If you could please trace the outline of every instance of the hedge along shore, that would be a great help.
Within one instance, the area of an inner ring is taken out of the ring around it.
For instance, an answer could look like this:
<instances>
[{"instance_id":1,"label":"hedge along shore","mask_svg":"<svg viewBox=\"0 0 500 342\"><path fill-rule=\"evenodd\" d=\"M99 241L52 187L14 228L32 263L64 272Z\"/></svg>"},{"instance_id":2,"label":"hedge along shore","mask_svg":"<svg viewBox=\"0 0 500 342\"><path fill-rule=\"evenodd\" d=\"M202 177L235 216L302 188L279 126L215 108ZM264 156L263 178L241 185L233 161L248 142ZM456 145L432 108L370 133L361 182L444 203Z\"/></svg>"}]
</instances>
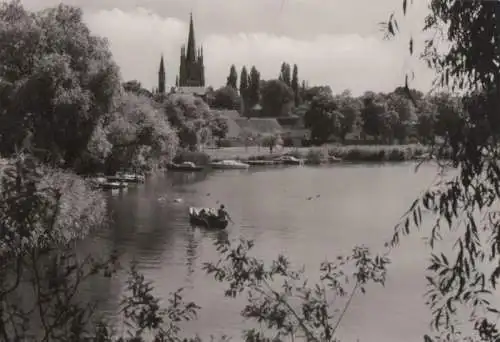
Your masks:
<instances>
[{"instance_id":1,"label":"hedge along shore","mask_svg":"<svg viewBox=\"0 0 500 342\"><path fill-rule=\"evenodd\" d=\"M338 162L338 159L348 162L400 162L418 160L427 155L431 149L427 146L416 144L410 145L327 145L319 147L283 148L284 149L273 150L273 153L269 153L269 149L263 147L259 148L254 146L246 148L244 147L237 147L214 149L205 149L204 152L213 160L231 159L244 161L251 160L271 160L283 155L291 155L304 160L306 164L323 164L333 162Z\"/></svg>"}]
</instances>

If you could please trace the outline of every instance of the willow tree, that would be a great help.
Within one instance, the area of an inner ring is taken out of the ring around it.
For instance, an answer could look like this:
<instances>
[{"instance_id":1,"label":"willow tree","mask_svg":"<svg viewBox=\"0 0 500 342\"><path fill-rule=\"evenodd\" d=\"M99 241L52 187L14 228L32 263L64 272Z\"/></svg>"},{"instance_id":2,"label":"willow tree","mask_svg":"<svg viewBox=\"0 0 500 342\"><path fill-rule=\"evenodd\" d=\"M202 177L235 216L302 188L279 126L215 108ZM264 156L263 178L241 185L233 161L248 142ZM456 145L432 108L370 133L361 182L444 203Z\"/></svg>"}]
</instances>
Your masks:
<instances>
[{"instance_id":1,"label":"willow tree","mask_svg":"<svg viewBox=\"0 0 500 342\"><path fill-rule=\"evenodd\" d=\"M424 340L468 340L499 341L500 335L497 326L499 311L491 302L500 276L500 217L498 209L498 201L500 194L500 169L498 163L499 116L500 112L500 60L500 3L495 1L432 0L423 30L430 34L421 57L437 72L436 85L464 94L458 122L448 129L444 142L435 148L433 153L439 158L446 149L448 155L447 162L441 166L455 168L454 176L440 180L415 201L397 228L390 245L397 245L401 235L409 234L415 228L430 228L428 241L433 252L428 270L427 302L432 309L433 337L426 335ZM385 26L390 37L398 34L398 15L393 12ZM471 330L458 328L464 317L459 318L459 312L470 314ZM447 251L442 241L445 234L455 241L453 251ZM433 225L423 224L422 216L427 211L433 215ZM402 16L406 16L409 4L407 0L403 0ZM409 52L415 55L413 38L409 39Z\"/></svg>"}]
</instances>

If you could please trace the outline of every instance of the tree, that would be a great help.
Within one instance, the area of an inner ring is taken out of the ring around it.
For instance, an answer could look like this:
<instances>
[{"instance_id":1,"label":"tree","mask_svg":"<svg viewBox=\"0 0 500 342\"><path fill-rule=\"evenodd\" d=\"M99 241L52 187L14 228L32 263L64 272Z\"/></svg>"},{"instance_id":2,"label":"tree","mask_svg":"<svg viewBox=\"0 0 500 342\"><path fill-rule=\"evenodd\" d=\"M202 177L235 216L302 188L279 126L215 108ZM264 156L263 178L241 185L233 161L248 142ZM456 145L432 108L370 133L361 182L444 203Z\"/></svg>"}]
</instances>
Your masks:
<instances>
[{"instance_id":1,"label":"tree","mask_svg":"<svg viewBox=\"0 0 500 342\"><path fill-rule=\"evenodd\" d=\"M159 299L152 295L152 287L137 270L133 263L128 273L126 289L120 305L120 314L125 323L128 337L119 336L105 320L97 315L94 309L99 303L95 301L82 302L77 295L89 280L98 280L112 277L119 268L116 252L105 258L90 256L83 257L75 252L72 241L85 236L90 230L103 225L107 214L106 200L101 192L91 190L86 181L73 174L41 165L31 155L20 152L5 163L1 171L2 185L0 193L0 246L0 273L0 334L2 342L42 340L49 341L100 341L129 342L146 339L153 336L157 341L181 340L179 322L194 318L199 307L183 299L180 291L175 292L164 310L159 310ZM29 291L33 291L33 300L23 300Z\"/></svg>"},{"instance_id":2,"label":"tree","mask_svg":"<svg viewBox=\"0 0 500 342\"><path fill-rule=\"evenodd\" d=\"M238 87L237 84L237 80L238 76L235 65L233 64L232 66L231 64L229 76L227 77L227 81L226 85L232 88L237 91Z\"/></svg>"},{"instance_id":3,"label":"tree","mask_svg":"<svg viewBox=\"0 0 500 342\"><path fill-rule=\"evenodd\" d=\"M385 143L392 144L397 133L397 129L400 128L401 121L398 112L390 110L380 115L379 119L380 129L380 137L385 140Z\"/></svg>"},{"instance_id":4,"label":"tree","mask_svg":"<svg viewBox=\"0 0 500 342\"><path fill-rule=\"evenodd\" d=\"M155 105L150 98L129 93L125 93L118 101L116 111L106 116L95 129L88 146L89 157L85 162L93 162L107 165L107 172L114 173L120 168L133 168L137 170L145 170L150 169L157 165L163 165L174 157L178 144L176 132L172 129L166 117Z\"/></svg>"},{"instance_id":5,"label":"tree","mask_svg":"<svg viewBox=\"0 0 500 342\"><path fill-rule=\"evenodd\" d=\"M433 310L432 317L433 337L426 335L424 340L471 340L494 341L500 338L497 322L498 309L492 302L500 273L498 261L500 234L500 218L496 214L499 195L500 174L498 166L498 115L500 108L499 35L500 27L497 20L500 10L499 2L473 1L433 1L425 28L431 38L426 42L423 56L430 66L438 72L437 85L464 92L469 97L474 90L479 90L484 94L475 105L474 114L468 106L451 106L445 111L453 115L453 123L442 141L432 152L438 159L445 155L450 162L439 161L442 165L454 168L456 172L445 180L439 179L433 186L414 202L394 234L391 245L397 245L401 235L408 234L415 228L423 228L422 214L427 212L432 215L434 223L430 232L428 241L432 251L427 278L428 287L427 302ZM454 250L442 250L437 242L448 231L453 231ZM392 14L386 25L389 36L396 34L397 22ZM439 37L447 37L447 50L440 49ZM467 320L463 314L470 314L470 324L462 325ZM405 15L408 3L404 0L403 7ZM413 39L408 46L413 54Z\"/></svg>"},{"instance_id":6,"label":"tree","mask_svg":"<svg viewBox=\"0 0 500 342\"><path fill-rule=\"evenodd\" d=\"M207 273L226 285L225 295L230 298L246 295L247 303L242 311L242 316L255 322L260 328L247 330L245 338L248 341L270 341L303 339L309 341L337 341L337 331L353 296L357 293L365 293L368 284L385 284L386 266L390 261L384 256L372 256L366 247L353 247L352 254L345 256L338 256L335 262L323 262L319 268L321 281L315 284L309 284L303 270L296 270L285 256L279 255L269 266L252 256L251 251L254 245L252 241L241 240L236 246L227 241L216 241L217 250L221 252L219 261L215 263L205 263L203 267ZM354 269L351 276L351 272L343 273L343 269ZM345 303L338 306L331 303ZM276 283L284 286L273 286ZM339 300L344 297L347 301ZM263 326L271 329L262 329Z\"/></svg>"},{"instance_id":7,"label":"tree","mask_svg":"<svg viewBox=\"0 0 500 342\"><path fill-rule=\"evenodd\" d=\"M328 94L329 96L333 96L333 92L330 86L315 86L313 87L305 88L304 91L302 98L305 102L311 102L316 95L320 94Z\"/></svg>"},{"instance_id":8,"label":"tree","mask_svg":"<svg viewBox=\"0 0 500 342\"><path fill-rule=\"evenodd\" d=\"M173 127L177 129L178 134L181 147L193 150L197 150L201 144L208 142L209 138L206 134L210 127L210 123L213 118L213 115L208 106L203 100L192 95L185 95L173 94L167 98L163 106L166 116Z\"/></svg>"},{"instance_id":9,"label":"tree","mask_svg":"<svg viewBox=\"0 0 500 342\"><path fill-rule=\"evenodd\" d=\"M434 132L436 119L435 114L429 113L424 113L418 116L417 131L418 135L423 143L430 143L430 144L434 143L435 131Z\"/></svg>"},{"instance_id":10,"label":"tree","mask_svg":"<svg viewBox=\"0 0 500 342\"><path fill-rule=\"evenodd\" d=\"M240 77L240 87L239 85L240 96L242 100L242 104L243 110L240 112L245 113L246 113L247 109L248 96L249 82L249 76L247 70L245 66L243 66L241 70Z\"/></svg>"},{"instance_id":11,"label":"tree","mask_svg":"<svg viewBox=\"0 0 500 342\"><path fill-rule=\"evenodd\" d=\"M241 104L241 99L236 90L230 86L226 86L216 90L213 94L213 98L211 102L211 107L218 109L240 110Z\"/></svg>"},{"instance_id":12,"label":"tree","mask_svg":"<svg viewBox=\"0 0 500 342\"><path fill-rule=\"evenodd\" d=\"M298 74L298 68L296 64L294 64L293 69L293 74L291 83L291 87L294 93L294 103L296 107L300 105L301 101L299 85Z\"/></svg>"},{"instance_id":13,"label":"tree","mask_svg":"<svg viewBox=\"0 0 500 342\"><path fill-rule=\"evenodd\" d=\"M261 88L261 100L263 115L269 117L280 117L289 115L291 109L293 105L294 97L293 90L286 84L279 80L271 80L264 82Z\"/></svg>"},{"instance_id":14,"label":"tree","mask_svg":"<svg viewBox=\"0 0 500 342\"><path fill-rule=\"evenodd\" d=\"M229 128L228 126L227 119L222 117L222 115L218 114L211 120L210 125L210 130L212 134L212 136L218 139L218 142L220 146L220 141L225 138L226 138Z\"/></svg>"},{"instance_id":15,"label":"tree","mask_svg":"<svg viewBox=\"0 0 500 342\"><path fill-rule=\"evenodd\" d=\"M277 133L273 133L271 134L267 134L261 137L261 145L269 148L269 153L272 154L273 152L274 147L276 147L280 138L278 134Z\"/></svg>"},{"instance_id":16,"label":"tree","mask_svg":"<svg viewBox=\"0 0 500 342\"><path fill-rule=\"evenodd\" d=\"M317 143L321 144L326 142L332 134L338 134L340 126L340 122L342 115L338 110L337 105L331 95L326 92L323 92L314 97L307 112L304 117L304 121L305 127L311 129L311 139Z\"/></svg>"},{"instance_id":17,"label":"tree","mask_svg":"<svg viewBox=\"0 0 500 342\"><path fill-rule=\"evenodd\" d=\"M279 80L285 83L286 85L291 86L291 69L289 64L285 62L283 62L281 66L281 72L280 70Z\"/></svg>"},{"instance_id":18,"label":"tree","mask_svg":"<svg viewBox=\"0 0 500 342\"><path fill-rule=\"evenodd\" d=\"M399 117L402 122L413 122L417 120L415 107L413 103L407 94L403 94L395 92L388 94L386 101L388 110L392 110L398 113Z\"/></svg>"},{"instance_id":19,"label":"tree","mask_svg":"<svg viewBox=\"0 0 500 342\"><path fill-rule=\"evenodd\" d=\"M353 131L353 129L361 124L361 110L363 106L362 102L358 99L352 97L351 93L347 90L342 93L334 98L334 99L337 104L339 112L343 115L340 118L340 125L339 136L344 143L347 134Z\"/></svg>"},{"instance_id":20,"label":"tree","mask_svg":"<svg viewBox=\"0 0 500 342\"><path fill-rule=\"evenodd\" d=\"M260 85L261 83L260 74L257 70L255 66L252 66L249 77L248 87L247 102L246 104L248 108L249 109L259 103L260 99Z\"/></svg>"},{"instance_id":21,"label":"tree","mask_svg":"<svg viewBox=\"0 0 500 342\"><path fill-rule=\"evenodd\" d=\"M126 82L122 84L123 88L126 92L131 92L137 95L149 97L149 98L153 98L153 94L148 90L142 87L141 83L139 81L135 80L131 80Z\"/></svg>"},{"instance_id":22,"label":"tree","mask_svg":"<svg viewBox=\"0 0 500 342\"><path fill-rule=\"evenodd\" d=\"M450 93L441 92L431 97L430 100L436 111L436 116L435 131L438 136L450 138L456 134L459 134L460 128L460 119L464 114L464 110L462 100L456 96L452 96Z\"/></svg>"},{"instance_id":23,"label":"tree","mask_svg":"<svg viewBox=\"0 0 500 342\"><path fill-rule=\"evenodd\" d=\"M382 124L382 117L387 111L386 105L381 97L376 94L372 92L366 92L363 97L363 107L361 111L361 115L363 123L363 133L377 137L381 136Z\"/></svg>"},{"instance_id":24,"label":"tree","mask_svg":"<svg viewBox=\"0 0 500 342\"><path fill-rule=\"evenodd\" d=\"M434 143L436 134L435 127L436 129L437 113L437 108L435 104L431 101L430 96L425 96L416 102L417 120L416 132L419 138L423 143L432 144Z\"/></svg>"},{"instance_id":25,"label":"tree","mask_svg":"<svg viewBox=\"0 0 500 342\"><path fill-rule=\"evenodd\" d=\"M10 156L30 130L34 148L39 157L56 165L72 168L76 165L86 148L95 126L103 115L113 110L114 100L121 90L118 68L112 59L106 41L91 34L83 19L81 9L63 5L33 13L26 11L18 1L0 5L0 78L2 82L3 95L0 99L1 116L0 121L0 143L2 155Z\"/></svg>"}]
</instances>

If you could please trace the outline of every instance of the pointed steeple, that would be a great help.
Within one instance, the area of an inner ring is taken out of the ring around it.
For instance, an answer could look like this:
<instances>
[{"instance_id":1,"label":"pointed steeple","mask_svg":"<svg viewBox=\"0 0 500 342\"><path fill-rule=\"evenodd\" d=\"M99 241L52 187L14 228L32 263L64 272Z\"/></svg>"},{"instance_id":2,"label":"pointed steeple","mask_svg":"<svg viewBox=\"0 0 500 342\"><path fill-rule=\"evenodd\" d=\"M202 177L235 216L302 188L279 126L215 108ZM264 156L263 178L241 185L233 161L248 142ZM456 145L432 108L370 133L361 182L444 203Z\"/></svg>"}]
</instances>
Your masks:
<instances>
[{"instance_id":1,"label":"pointed steeple","mask_svg":"<svg viewBox=\"0 0 500 342\"><path fill-rule=\"evenodd\" d=\"M196 56L195 36L194 29L193 16L191 11L190 18L189 31L188 38L186 56L186 60L195 62Z\"/></svg>"},{"instance_id":2,"label":"pointed steeple","mask_svg":"<svg viewBox=\"0 0 500 342\"><path fill-rule=\"evenodd\" d=\"M163 53L161 56L159 69L159 73L163 73L163 74L165 73L164 62Z\"/></svg>"},{"instance_id":3,"label":"pointed steeple","mask_svg":"<svg viewBox=\"0 0 500 342\"><path fill-rule=\"evenodd\" d=\"M158 74L158 91L159 93L163 93L165 92L166 76L164 62L163 53L161 56L159 69Z\"/></svg>"}]
</instances>

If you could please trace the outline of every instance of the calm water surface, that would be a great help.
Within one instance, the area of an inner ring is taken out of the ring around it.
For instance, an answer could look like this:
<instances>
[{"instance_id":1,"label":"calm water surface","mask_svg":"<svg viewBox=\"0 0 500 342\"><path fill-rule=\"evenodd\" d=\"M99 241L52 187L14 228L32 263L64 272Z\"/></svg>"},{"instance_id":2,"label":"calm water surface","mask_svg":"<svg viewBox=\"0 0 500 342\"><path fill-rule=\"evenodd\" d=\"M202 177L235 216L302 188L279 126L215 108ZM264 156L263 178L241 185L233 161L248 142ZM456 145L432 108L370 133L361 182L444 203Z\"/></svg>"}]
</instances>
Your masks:
<instances>
[{"instance_id":1,"label":"calm water surface","mask_svg":"<svg viewBox=\"0 0 500 342\"><path fill-rule=\"evenodd\" d=\"M173 174L151 177L145 184L121 193L109 195L110 214L115 224L108 230L100 231L81 247L95 254L117 249L124 263L135 259L147 278L154 281L158 294L164 295L180 287L186 287L185 295L202 307L198 320L185 325L186 332L203 336L226 333L238 340L243 326L239 313L243 306L242 301L223 298L223 288L201 270L202 262L216 258L213 242L221 238L238 238L255 239L257 254L266 260L271 260L280 253L286 253L294 263L316 269L321 261L349 251L355 244L366 244L375 248L381 248L390 235L394 225L418 194L432 182L437 169L429 165L415 173L413 164L393 165L347 165L327 167L298 167L221 171L208 174ZM427 256L422 238L416 236L404 241L401 247L393 252L387 287L371 289L365 296L356 297L343 322L339 337L346 341L422 341L422 334L427 333L428 309L423 305L422 295L425 291L424 272ZM218 200L226 205L235 223L228 226L227 233L208 232L190 227L187 220L187 206L216 206ZM93 297L102 299L105 309L112 313L123 294L125 274L116 279L94 282L88 285L87 291ZM183 203L174 203L175 198L181 198Z\"/></svg>"}]
</instances>

